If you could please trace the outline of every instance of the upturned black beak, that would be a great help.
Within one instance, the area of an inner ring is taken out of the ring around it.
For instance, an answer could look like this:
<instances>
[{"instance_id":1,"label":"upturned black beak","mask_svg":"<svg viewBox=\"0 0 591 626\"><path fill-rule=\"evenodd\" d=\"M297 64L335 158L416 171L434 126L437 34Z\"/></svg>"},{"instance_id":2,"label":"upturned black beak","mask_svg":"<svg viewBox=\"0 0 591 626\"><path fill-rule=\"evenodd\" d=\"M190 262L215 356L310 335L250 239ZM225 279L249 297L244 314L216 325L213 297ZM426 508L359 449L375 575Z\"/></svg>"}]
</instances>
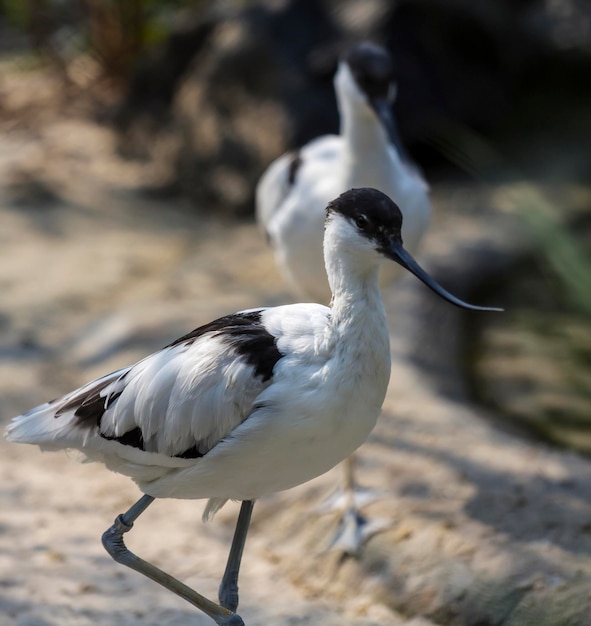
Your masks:
<instances>
[{"instance_id":1,"label":"upturned black beak","mask_svg":"<svg viewBox=\"0 0 591 626\"><path fill-rule=\"evenodd\" d=\"M371 106L380 119L386 131L390 141L396 149L402 161L406 163L412 163L410 156L406 151L401 139L394 117L391 106L393 105L388 97L376 97L371 100Z\"/></svg>"},{"instance_id":2,"label":"upturned black beak","mask_svg":"<svg viewBox=\"0 0 591 626\"><path fill-rule=\"evenodd\" d=\"M401 243L393 243L385 253L388 257L412 273L428 287L442 298L459 307L465 309L483 311L503 311L502 308L483 307L470 304L463 301L448 292L442 287L422 269L414 259L403 247Z\"/></svg>"}]
</instances>

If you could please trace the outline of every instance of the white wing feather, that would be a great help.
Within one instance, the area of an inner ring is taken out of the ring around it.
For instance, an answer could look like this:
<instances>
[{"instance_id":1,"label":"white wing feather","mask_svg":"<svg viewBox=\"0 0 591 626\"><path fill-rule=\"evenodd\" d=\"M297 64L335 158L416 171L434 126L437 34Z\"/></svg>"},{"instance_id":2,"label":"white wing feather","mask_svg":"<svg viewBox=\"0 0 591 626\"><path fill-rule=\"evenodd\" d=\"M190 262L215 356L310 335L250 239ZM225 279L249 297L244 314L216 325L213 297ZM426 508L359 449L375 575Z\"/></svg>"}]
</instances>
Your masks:
<instances>
[{"instance_id":1,"label":"white wing feather","mask_svg":"<svg viewBox=\"0 0 591 626\"><path fill-rule=\"evenodd\" d=\"M337 135L328 135L317 138L308 143L299 152L289 152L276 159L267 169L262 176L257 185L255 196L256 202L256 218L259 225L266 231L270 222L276 212L283 204L296 184L301 184L301 177L306 168L306 163L311 162L325 161L328 165L339 157L340 147L343 140ZM290 181L292 164L297 157L301 162L293 176L294 180Z\"/></svg>"},{"instance_id":2,"label":"white wing feather","mask_svg":"<svg viewBox=\"0 0 591 626\"><path fill-rule=\"evenodd\" d=\"M205 454L248 416L256 398L270 383L254 375L254 368L238 355L222 337L208 332L190 342L173 345L151 355L131 367L120 370L96 380L57 400L41 405L14 419L7 429L7 438L11 441L36 444L47 450L74 448L81 450L89 460L103 461L110 469L138 478L148 479L148 474L159 468L184 467L195 462L195 458L178 457L195 447L194 456ZM143 436L143 447L121 443L117 439L139 428ZM90 399L96 404L95 409L101 414L98 422L92 415L84 417L77 409L88 405Z\"/></svg>"}]
</instances>

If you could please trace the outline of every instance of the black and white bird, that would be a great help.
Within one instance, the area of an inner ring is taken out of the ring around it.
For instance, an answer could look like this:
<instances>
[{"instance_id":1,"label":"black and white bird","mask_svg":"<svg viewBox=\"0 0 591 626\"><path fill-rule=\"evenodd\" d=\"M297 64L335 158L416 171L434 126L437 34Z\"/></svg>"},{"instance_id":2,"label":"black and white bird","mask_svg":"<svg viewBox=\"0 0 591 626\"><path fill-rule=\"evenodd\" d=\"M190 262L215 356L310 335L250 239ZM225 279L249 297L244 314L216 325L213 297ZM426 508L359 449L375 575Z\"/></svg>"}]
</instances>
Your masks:
<instances>
[{"instance_id":1,"label":"black and white bird","mask_svg":"<svg viewBox=\"0 0 591 626\"><path fill-rule=\"evenodd\" d=\"M295 152L286 153L269 166L259 181L256 191L256 219L268 236L275 253L277 263L286 281L299 297L327 303L331 296L323 260L323 230L325 209L329 201L350 188L371 187L381 190L398 204L404 216L403 236L407 249L414 254L429 225L431 211L428 185L408 156L399 137L392 111L396 88L391 57L385 49L372 43L364 42L354 47L339 64L334 80L341 125L340 134L319 137Z\"/></svg>"},{"instance_id":2,"label":"black and white bird","mask_svg":"<svg viewBox=\"0 0 591 626\"><path fill-rule=\"evenodd\" d=\"M399 263L445 299L463 308L481 309L456 299L429 277L403 248L401 236L402 214L394 202L376 189L358 189L346 192L327 206L324 247L327 271L333 296L330 308L319 304L297 304L248 310L232 314L200 327L143 360L98 379L58 399L42 405L14 419L5 433L9 441L36 444L45 450L78 449L91 461L100 461L110 469L131 477L145 495L107 530L102 540L110 555L147 576L199 607L218 624L243 625L236 611L238 603L238 573L254 499L301 484L329 470L361 445L374 427L384 399L390 372L389 336L378 284L378 270L385 257ZM209 499L204 516L209 519L228 499L243 501L217 605L127 550L122 537L155 498Z\"/></svg>"},{"instance_id":3,"label":"black and white bird","mask_svg":"<svg viewBox=\"0 0 591 626\"><path fill-rule=\"evenodd\" d=\"M325 270L322 248L325 207L329 201L348 189L358 187L372 187L381 190L398 204L404 216L403 235L406 248L414 255L429 224L431 211L428 185L408 156L399 137L392 111L396 88L394 80L392 58L384 48L369 42L362 42L353 48L339 64L334 83L341 123L340 135L328 135L317 138L295 153L285 154L270 165L260 180L256 190L256 215L273 248L277 264L287 284L298 299L328 304L331 294ZM382 525L369 522L357 512L362 503L375 497L370 491L359 488L354 479L353 459L348 459L343 467L343 492L330 499L331 504L323 509L341 509L342 519L333 546L352 554L358 553L363 541ZM402 274L393 265L382 272L382 283L391 283Z\"/></svg>"}]
</instances>

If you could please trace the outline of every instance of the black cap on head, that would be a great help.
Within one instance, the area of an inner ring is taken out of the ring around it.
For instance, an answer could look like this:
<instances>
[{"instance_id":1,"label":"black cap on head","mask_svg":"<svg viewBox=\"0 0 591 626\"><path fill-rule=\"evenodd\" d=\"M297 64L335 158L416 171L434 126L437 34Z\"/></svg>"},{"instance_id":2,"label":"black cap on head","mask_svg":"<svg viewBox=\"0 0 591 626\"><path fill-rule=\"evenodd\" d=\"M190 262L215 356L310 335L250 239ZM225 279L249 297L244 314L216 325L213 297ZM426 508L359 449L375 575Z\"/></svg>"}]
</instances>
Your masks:
<instances>
[{"instance_id":1,"label":"black cap on head","mask_svg":"<svg viewBox=\"0 0 591 626\"><path fill-rule=\"evenodd\" d=\"M402 247L402 240L401 233L403 217L399 207L384 193L372 188L360 188L346 191L328 205L327 210L327 217L332 213L338 213L348 219L365 238L373 243L374 250L390 258L389 252L394 242Z\"/></svg>"},{"instance_id":2,"label":"black cap on head","mask_svg":"<svg viewBox=\"0 0 591 626\"><path fill-rule=\"evenodd\" d=\"M402 214L399 208L387 195L380 191L372 188L361 188L357 189L349 189L327 205L327 215L334 213L339 213L355 224L358 230L368 238L374 240L379 244L394 238L401 240Z\"/></svg>"},{"instance_id":3,"label":"black cap on head","mask_svg":"<svg viewBox=\"0 0 591 626\"><path fill-rule=\"evenodd\" d=\"M382 47L370 42L362 42L355 47L344 57L357 83L370 99L381 98L386 98L391 84L394 79L392 56Z\"/></svg>"}]
</instances>

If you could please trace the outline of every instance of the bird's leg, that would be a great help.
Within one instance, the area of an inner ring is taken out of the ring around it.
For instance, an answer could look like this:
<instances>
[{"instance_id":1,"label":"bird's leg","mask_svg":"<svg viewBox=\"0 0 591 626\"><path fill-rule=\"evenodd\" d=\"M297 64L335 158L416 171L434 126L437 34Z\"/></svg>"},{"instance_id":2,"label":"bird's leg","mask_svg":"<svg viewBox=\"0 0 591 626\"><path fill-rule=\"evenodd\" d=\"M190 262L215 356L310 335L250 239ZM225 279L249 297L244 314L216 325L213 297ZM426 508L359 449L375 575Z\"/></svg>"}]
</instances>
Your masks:
<instances>
[{"instance_id":1,"label":"bird's leg","mask_svg":"<svg viewBox=\"0 0 591 626\"><path fill-rule=\"evenodd\" d=\"M175 593L205 613L219 626L245 626L242 618L235 613L211 601L173 577L151 564L138 557L126 547L123 538L124 533L130 531L135 521L155 499L151 496L145 495L125 513L118 516L113 525L102 535L102 544L114 560L135 570Z\"/></svg>"},{"instance_id":2,"label":"bird's leg","mask_svg":"<svg viewBox=\"0 0 591 626\"><path fill-rule=\"evenodd\" d=\"M342 462L342 488L325 503L320 512L338 509L342 511L337 530L329 545L330 549L338 549L351 556L357 556L365 542L377 533L386 529L391 523L384 520L369 520L359 512L359 507L369 503L378 498L379 494L369 489L357 486L355 482L355 456L351 455Z\"/></svg>"},{"instance_id":3,"label":"bird's leg","mask_svg":"<svg viewBox=\"0 0 591 626\"><path fill-rule=\"evenodd\" d=\"M357 485L354 478L355 464L355 455L351 455L344 460L341 465L342 470L341 477L341 483L334 493L329 496L320 506L320 513L327 513L335 510L344 511L352 506L358 508L370 503L377 499L382 495L374 490Z\"/></svg>"},{"instance_id":4,"label":"bird's leg","mask_svg":"<svg viewBox=\"0 0 591 626\"><path fill-rule=\"evenodd\" d=\"M220 605L232 611L236 611L238 604L238 578L241 560L254 504L253 500L245 500L242 503L230 551L225 570L219 589L218 596Z\"/></svg>"},{"instance_id":5,"label":"bird's leg","mask_svg":"<svg viewBox=\"0 0 591 626\"><path fill-rule=\"evenodd\" d=\"M364 543L363 530L367 523L366 518L360 513L355 500L355 481L354 477L355 465L355 459L352 454L342 462L342 492L344 504L342 516L339 522L339 526L333 541L333 547L342 549L345 553L354 556L358 554L363 543Z\"/></svg>"},{"instance_id":6,"label":"bird's leg","mask_svg":"<svg viewBox=\"0 0 591 626\"><path fill-rule=\"evenodd\" d=\"M355 463L355 459L354 455L351 455L345 459L342 464L343 471L342 478L343 491L345 496L346 508L355 508L355 481L354 477Z\"/></svg>"}]
</instances>

